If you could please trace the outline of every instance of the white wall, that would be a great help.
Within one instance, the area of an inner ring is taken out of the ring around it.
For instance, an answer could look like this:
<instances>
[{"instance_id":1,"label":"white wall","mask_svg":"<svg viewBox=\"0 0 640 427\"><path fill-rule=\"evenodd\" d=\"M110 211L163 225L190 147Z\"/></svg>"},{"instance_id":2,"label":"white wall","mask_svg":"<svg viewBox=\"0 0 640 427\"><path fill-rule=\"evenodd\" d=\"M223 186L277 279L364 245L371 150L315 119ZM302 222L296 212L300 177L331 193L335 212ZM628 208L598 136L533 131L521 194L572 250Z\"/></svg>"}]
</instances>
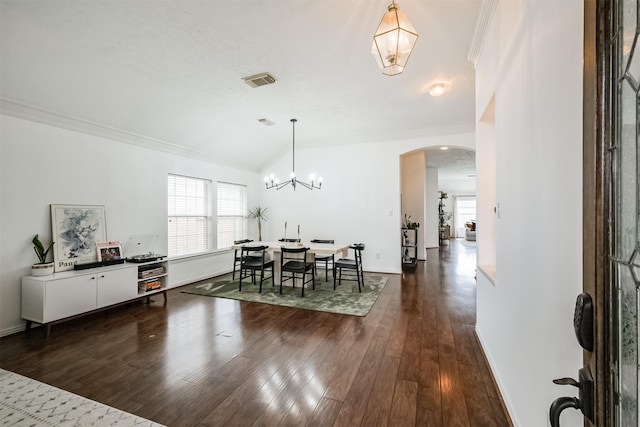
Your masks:
<instances>
[{"instance_id":1,"label":"white wall","mask_svg":"<svg viewBox=\"0 0 640 427\"><path fill-rule=\"evenodd\" d=\"M496 266L496 224L499 213L497 208L496 195L496 143L495 120L495 98L492 97L478 121L476 130L477 148L476 166L478 187L477 195L481 203L477 205L477 212L476 216L478 221L477 238L478 243L477 250L478 263L482 265Z\"/></svg>"},{"instance_id":2,"label":"white wall","mask_svg":"<svg viewBox=\"0 0 640 427\"><path fill-rule=\"evenodd\" d=\"M418 247L416 256L419 259L425 260L425 247L424 240L426 223L425 208L425 164L424 151L420 150L400 156L401 187L401 201L402 207L401 216L401 220L404 221L404 214L411 218L411 221L418 222L421 226L418 230L418 242L423 242Z\"/></svg>"},{"instance_id":3,"label":"white wall","mask_svg":"<svg viewBox=\"0 0 640 427\"><path fill-rule=\"evenodd\" d=\"M271 239L283 237L285 220L289 225L288 237L299 223L301 227L301 239L332 238L338 241L352 243L361 242L367 244L362 258L365 270L395 273L401 273L400 229L401 225L400 198L400 155L421 148L444 145L465 148L474 148L476 138L472 132L382 143L345 145L296 150L296 172L301 178L312 172L324 177L323 189L319 191L300 188L294 192L289 188L265 191L262 197L263 206L268 207L273 214L263 228L263 237ZM281 177L288 175L291 167L291 153L287 152L277 161L264 168L263 175L272 171ZM286 210L279 210L278 206L287 206Z\"/></svg>"},{"instance_id":4,"label":"white wall","mask_svg":"<svg viewBox=\"0 0 640 427\"><path fill-rule=\"evenodd\" d=\"M156 234L160 236L156 251L166 253L166 178L169 172L248 185L248 205L270 207L270 218L263 226L263 239L275 239L283 236L284 221L289 221L289 237L300 224L302 239L333 238L342 242L365 242L364 262L366 270L397 273L401 272L400 251L400 155L420 148L443 145L473 148L476 140L473 133L432 137L373 144L360 144L296 150L296 166L300 177L312 172L323 175L326 181L321 191L300 189L264 190L263 174L240 170L9 116L0 114L0 326L0 336L23 330L24 324L20 317L20 281L22 276L30 274L30 265L37 261L30 242L36 232L49 241L51 233L49 204L87 204L106 205L107 239L125 241L131 234ZM224 273L232 268L232 254L228 251L215 251L210 254L170 261L170 285L175 286ZM287 176L291 165L289 152L265 169ZM257 226L249 222L249 237L257 240Z\"/></svg>"},{"instance_id":5,"label":"white wall","mask_svg":"<svg viewBox=\"0 0 640 427\"><path fill-rule=\"evenodd\" d=\"M496 197L501 206L501 215L496 224L496 282L493 286L481 273L477 277L477 331L516 426L548 426L548 407L554 399L563 395L576 395L576 389L552 384L554 378L576 375L582 361L582 352L573 333L572 321L575 298L582 288L582 200L582 93L583 3L579 1L549 1L498 2L490 22L477 67L476 78L476 111L479 117L495 93L496 169ZM562 427L583 425L578 411L567 410L562 416ZM479 192L478 205L484 203Z\"/></svg>"},{"instance_id":6,"label":"white wall","mask_svg":"<svg viewBox=\"0 0 640 427\"><path fill-rule=\"evenodd\" d=\"M238 183L248 185L248 203L254 204L263 188L256 186L257 174L156 151L0 114L0 218L0 335L22 330L24 324L20 317L20 282L22 276L30 274L30 266L38 260L32 249L31 239L37 233L46 241L51 241L50 204L81 204L104 205L106 210L107 239L125 241L130 234L159 234L156 252L167 253L167 173L173 173ZM170 263L170 285L178 285L230 271L233 255L225 251Z\"/></svg>"},{"instance_id":7,"label":"white wall","mask_svg":"<svg viewBox=\"0 0 640 427\"><path fill-rule=\"evenodd\" d=\"M424 235L424 245L427 248L435 248L439 247L439 213L438 184L438 169L434 168L426 168L426 175L425 198L424 196L425 206Z\"/></svg>"}]
</instances>

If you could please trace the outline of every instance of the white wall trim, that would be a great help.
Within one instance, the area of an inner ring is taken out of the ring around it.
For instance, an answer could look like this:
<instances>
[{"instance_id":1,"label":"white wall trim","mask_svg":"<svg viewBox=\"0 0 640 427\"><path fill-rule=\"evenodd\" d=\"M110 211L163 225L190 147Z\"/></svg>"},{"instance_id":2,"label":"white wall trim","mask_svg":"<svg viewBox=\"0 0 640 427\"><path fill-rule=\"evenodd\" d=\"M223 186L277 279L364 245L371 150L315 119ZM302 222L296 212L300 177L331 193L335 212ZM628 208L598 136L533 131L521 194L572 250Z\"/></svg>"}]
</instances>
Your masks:
<instances>
[{"instance_id":1,"label":"white wall trim","mask_svg":"<svg viewBox=\"0 0 640 427\"><path fill-rule=\"evenodd\" d=\"M0 113L18 118L104 138L180 156L208 162L224 166L257 173L258 171L225 159L215 157L207 153L186 148L177 144L108 126L103 124L67 115L40 107L2 97L0 97Z\"/></svg>"},{"instance_id":2,"label":"white wall trim","mask_svg":"<svg viewBox=\"0 0 640 427\"><path fill-rule=\"evenodd\" d=\"M499 0L483 0L480 12L475 28L469 52L467 56L467 60L473 63L474 67L476 67L484 41L488 24L492 13L498 1Z\"/></svg>"},{"instance_id":3,"label":"white wall trim","mask_svg":"<svg viewBox=\"0 0 640 427\"><path fill-rule=\"evenodd\" d=\"M0 337L2 337L6 336L25 331L26 329L26 323L21 324L23 325L16 326L2 330L0 332ZM39 324L35 324L32 326L37 327L35 326L40 326Z\"/></svg>"},{"instance_id":4,"label":"white wall trim","mask_svg":"<svg viewBox=\"0 0 640 427\"><path fill-rule=\"evenodd\" d=\"M505 407L514 426L523 425L513 416L516 412L513 410L513 406L509 398L509 394L506 392L504 384L501 378L488 348L484 343L481 332L476 325L475 334L481 347L486 359L489 364L489 367L504 403Z\"/></svg>"}]
</instances>

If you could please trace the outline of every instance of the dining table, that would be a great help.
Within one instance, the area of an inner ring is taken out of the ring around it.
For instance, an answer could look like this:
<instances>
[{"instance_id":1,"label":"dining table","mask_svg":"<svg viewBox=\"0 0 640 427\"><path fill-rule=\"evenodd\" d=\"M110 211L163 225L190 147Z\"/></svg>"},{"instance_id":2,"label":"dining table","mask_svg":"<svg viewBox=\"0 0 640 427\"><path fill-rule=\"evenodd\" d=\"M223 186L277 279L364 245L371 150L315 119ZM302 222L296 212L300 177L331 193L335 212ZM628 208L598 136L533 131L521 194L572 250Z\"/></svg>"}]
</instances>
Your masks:
<instances>
[{"instance_id":1,"label":"dining table","mask_svg":"<svg viewBox=\"0 0 640 427\"><path fill-rule=\"evenodd\" d=\"M267 251L273 254L274 266L274 274L273 283L279 286L280 274L280 259L282 247L293 248L308 247L307 258L307 262L315 262L315 254L333 254L344 257L347 257L351 244L337 243L327 243L297 242L267 241L254 241L248 243L231 245L231 249L239 250L243 247L247 247L268 246Z\"/></svg>"}]
</instances>

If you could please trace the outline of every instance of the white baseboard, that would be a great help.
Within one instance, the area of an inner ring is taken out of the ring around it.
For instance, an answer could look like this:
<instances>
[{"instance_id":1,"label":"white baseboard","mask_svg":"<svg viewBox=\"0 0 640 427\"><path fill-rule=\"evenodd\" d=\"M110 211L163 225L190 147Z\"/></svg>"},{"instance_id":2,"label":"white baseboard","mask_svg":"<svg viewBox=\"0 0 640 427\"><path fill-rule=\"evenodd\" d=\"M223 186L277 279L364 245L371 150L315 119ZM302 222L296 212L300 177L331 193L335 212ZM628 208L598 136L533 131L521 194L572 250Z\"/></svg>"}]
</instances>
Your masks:
<instances>
[{"instance_id":1,"label":"white baseboard","mask_svg":"<svg viewBox=\"0 0 640 427\"><path fill-rule=\"evenodd\" d=\"M511 403L508 395L505 391L504 385L497 371L490 352L484 342L481 334L477 327L474 329L476 337L481 347L484 354L484 357L488 364L495 383L497 387L511 422L512 422L512 425L520 425L517 421L516 417L514 417L513 407Z\"/></svg>"},{"instance_id":2,"label":"white baseboard","mask_svg":"<svg viewBox=\"0 0 640 427\"><path fill-rule=\"evenodd\" d=\"M2 337L6 336L25 331L26 329L26 323L24 323L24 324L5 329L0 331L0 337Z\"/></svg>"}]
</instances>

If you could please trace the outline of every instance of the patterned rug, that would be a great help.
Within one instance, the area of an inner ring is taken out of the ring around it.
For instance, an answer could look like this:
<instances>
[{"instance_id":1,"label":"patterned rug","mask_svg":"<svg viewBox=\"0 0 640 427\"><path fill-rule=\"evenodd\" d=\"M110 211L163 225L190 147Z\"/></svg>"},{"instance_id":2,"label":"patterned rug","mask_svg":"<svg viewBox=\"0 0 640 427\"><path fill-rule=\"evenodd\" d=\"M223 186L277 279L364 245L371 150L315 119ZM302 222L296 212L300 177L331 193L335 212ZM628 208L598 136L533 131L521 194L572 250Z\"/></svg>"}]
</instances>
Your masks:
<instances>
[{"instance_id":1,"label":"patterned rug","mask_svg":"<svg viewBox=\"0 0 640 427\"><path fill-rule=\"evenodd\" d=\"M357 281L344 281L334 292L332 277L326 283L323 278L316 277L316 286L314 291L310 284L306 285L304 298L301 297L301 287L283 286L283 294L279 294L279 286L272 288L272 279L267 279L263 284L262 294L258 293L259 286L251 284L250 279L243 280L243 291L238 291L238 280L231 280L231 274L190 285L182 289L183 293L248 301L306 309L358 316L366 316L382 291L389 279L385 275L366 273L362 292L358 292Z\"/></svg>"},{"instance_id":2,"label":"patterned rug","mask_svg":"<svg viewBox=\"0 0 640 427\"><path fill-rule=\"evenodd\" d=\"M5 426L23 427L56 426L81 427L87 426L150 427L164 427L153 422L48 385L12 372L0 369L0 425Z\"/></svg>"}]
</instances>

